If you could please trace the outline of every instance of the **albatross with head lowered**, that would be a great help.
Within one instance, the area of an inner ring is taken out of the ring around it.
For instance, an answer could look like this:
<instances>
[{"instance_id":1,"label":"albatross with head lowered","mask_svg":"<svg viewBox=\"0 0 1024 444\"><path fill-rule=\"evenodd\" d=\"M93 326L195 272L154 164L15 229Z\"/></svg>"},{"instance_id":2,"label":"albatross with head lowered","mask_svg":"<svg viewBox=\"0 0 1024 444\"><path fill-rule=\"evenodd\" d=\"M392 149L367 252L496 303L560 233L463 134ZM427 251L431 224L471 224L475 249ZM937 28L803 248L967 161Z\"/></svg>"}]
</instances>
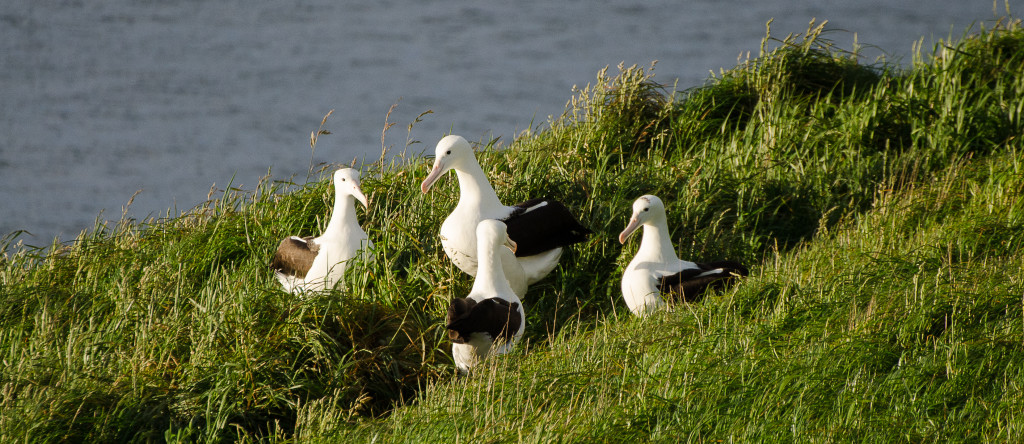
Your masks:
<instances>
[{"instance_id":1,"label":"albatross with head lowered","mask_svg":"<svg viewBox=\"0 0 1024 444\"><path fill-rule=\"evenodd\" d=\"M490 219L479 222L476 230L479 264L473 287L465 298L452 298L445 323L452 345L453 357L459 370L465 373L487 356L508 353L522 335L525 327L525 316L521 301L505 278L500 254L506 245L513 253L517 248L516 243L509 238L505 224L499 221Z\"/></svg>"},{"instance_id":2,"label":"albatross with head lowered","mask_svg":"<svg viewBox=\"0 0 1024 444\"><path fill-rule=\"evenodd\" d=\"M432 169L421 185L422 193L427 193L435 182L450 170L454 170L458 178L460 197L457 205L441 226L440 233L441 242L448 257L464 272L476 276L478 263L475 230L478 223L486 219L496 219L506 224L508 235L519 247L515 255L524 272L527 285L539 281L557 266L563 247L584 241L591 231L581 225L563 204L555 200L542 198L533 199L511 206L504 205L499 199L479 164L469 143L462 136L450 135L440 140L435 149L435 159Z\"/></svg>"},{"instance_id":3,"label":"albatross with head lowered","mask_svg":"<svg viewBox=\"0 0 1024 444\"><path fill-rule=\"evenodd\" d=\"M624 244L627 238L638 229L643 227L643 235L639 249L623 274L621 285L623 296L630 310L635 314L643 316L665 305L661 295L682 299L689 302L698 300L709 287L721 287L738 276L745 276L749 273L746 267L734 261L724 261L697 263L678 259L671 242L664 205L658 197L644 194L633 203L631 220L619 236L619 241Z\"/></svg>"},{"instance_id":4,"label":"albatross with head lowered","mask_svg":"<svg viewBox=\"0 0 1024 444\"><path fill-rule=\"evenodd\" d=\"M320 291L332 288L343 276L348 261L355 257L359 251L369 252L373 245L366 233L359 224L356 214L355 202L358 201L367 207L367 199L361 190L358 171L351 168L342 168L335 172L332 178L335 191L335 200L331 217L322 235L318 237L306 237L290 236L280 242L271 264L277 278L286 291L297 293L304 291Z\"/></svg>"}]
</instances>

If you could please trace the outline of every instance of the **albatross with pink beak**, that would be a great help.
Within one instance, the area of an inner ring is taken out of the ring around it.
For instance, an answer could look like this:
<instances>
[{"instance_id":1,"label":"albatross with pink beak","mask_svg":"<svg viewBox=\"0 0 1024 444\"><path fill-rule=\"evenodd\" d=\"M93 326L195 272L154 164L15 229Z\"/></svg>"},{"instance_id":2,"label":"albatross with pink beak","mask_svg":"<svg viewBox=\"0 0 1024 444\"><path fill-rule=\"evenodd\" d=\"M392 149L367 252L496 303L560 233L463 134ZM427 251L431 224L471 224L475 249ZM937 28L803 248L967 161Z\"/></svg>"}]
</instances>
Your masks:
<instances>
[{"instance_id":1,"label":"albatross with pink beak","mask_svg":"<svg viewBox=\"0 0 1024 444\"><path fill-rule=\"evenodd\" d=\"M639 249L623 274L621 285L623 296L630 310L636 315L644 316L665 305L662 294L689 302L698 300L709 287L721 287L738 276L745 276L749 273L746 267L734 261L724 261L697 263L678 259L671 242L664 205L658 197L644 194L633 203L631 220L619 236L619 241L624 244L628 237L642 226L643 234Z\"/></svg>"},{"instance_id":2,"label":"albatross with pink beak","mask_svg":"<svg viewBox=\"0 0 1024 444\"><path fill-rule=\"evenodd\" d=\"M304 291L320 291L331 289L343 277L348 261L355 257L361 250L366 255L373 246L366 233L361 227L356 216L355 202L358 201L367 207L367 199L361 190L358 171L351 168L343 168L335 172L332 179L335 190L335 201L331 217L322 235L318 237L305 237L291 236L282 240L275 254L271 264L277 278L286 291L297 293Z\"/></svg>"},{"instance_id":3,"label":"albatross with pink beak","mask_svg":"<svg viewBox=\"0 0 1024 444\"><path fill-rule=\"evenodd\" d=\"M532 199L513 206L502 204L476 159L472 147L462 136L450 135L440 140L435 149L435 159L432 169L421 185L422 193L427 193L433 184L449 170L456 171L460 190L460 197L457 205L441 226L440 237L443 248L455 265L468 274L475 276L478 262L475 230L479 222L486 219L496 219L506 224L508 236L519 246L514 256L525 274L526 283L531 284L543 278L557 266L563 247L584 241L591 231L581 225L563 204L551 199ZM514 268L503 264L504 269Z\"/></svg>"}]
</instances>

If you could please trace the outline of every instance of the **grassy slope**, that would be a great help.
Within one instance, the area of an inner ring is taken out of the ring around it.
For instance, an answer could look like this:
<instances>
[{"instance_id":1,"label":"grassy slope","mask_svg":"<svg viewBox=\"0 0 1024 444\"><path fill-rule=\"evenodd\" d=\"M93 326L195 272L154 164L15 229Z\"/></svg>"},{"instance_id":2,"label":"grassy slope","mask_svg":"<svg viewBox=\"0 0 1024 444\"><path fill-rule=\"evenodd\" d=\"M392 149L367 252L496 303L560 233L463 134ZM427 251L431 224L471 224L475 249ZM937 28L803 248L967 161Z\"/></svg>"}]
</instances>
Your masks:
<instances>
[{"instance_id":1,"label":"grassy slope","mask_svg":"<svg viewBox=\"0 0 1024 444\"><path fill-rule=\"evenodd\" d=\"M96 230L46 256L9 252L0 271L0 385L0 440L169 440L316 437L410 441L583 440L777 438L828 440L871 435L885 440L1009 439L1021 436L1024 374L1024 190L1021 110L1024 104L1024 32L1014 25L964 40L902 73L858 64L817 37L815 32L725 73L709 87L668 95L642 69L628 68L580 92L547 130L521 136L506 150L483 150L479 157L496 188L508 202L546 192L567 201L598 235L562 257L563 267L528 293L528 345L468 378L454 378L440 322L449 296L467 292L471 282L447 262L436 241L436 228L455 202L453 178L425 197L418 192L424 162L401 158L364 167L364 188L372 203L363 219L378 247L377 260L349 276L348 290L302 300L279 292L264 265L280 236L318 231L330 201L329 184L265 183L251 194L230 191L186 217ZM640 321L630 316L620 298L617 277L637 246L615 241L636 195L656 193L666 201L680 256L697 260L736 258L753 264L752 276L729 292Z\"/></svg>"}]
</instances>

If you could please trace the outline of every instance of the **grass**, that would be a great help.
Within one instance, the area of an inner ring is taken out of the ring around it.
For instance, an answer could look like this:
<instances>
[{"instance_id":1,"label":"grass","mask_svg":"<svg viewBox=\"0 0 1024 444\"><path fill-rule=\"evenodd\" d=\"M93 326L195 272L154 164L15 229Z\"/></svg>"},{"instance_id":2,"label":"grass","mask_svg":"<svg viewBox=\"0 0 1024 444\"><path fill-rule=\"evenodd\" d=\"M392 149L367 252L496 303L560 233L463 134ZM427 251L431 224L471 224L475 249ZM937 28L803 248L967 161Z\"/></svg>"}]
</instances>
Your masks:
<instances>
[{"instance_id":1,"label":"grass","mask_svg":"<svg viewBox=\"0 0 1024 444\"><path fill-rule=\"evenodd\" d=\"M472 377L456 377L441 322L450 297L468 292L472 282L448 262L435 235L458 195L451 177L425 197L417 188L427 168L425 159L397 155L363 166L364 189L371 202L361 219L378 248L374 262L354 265L343 289L303 300L280 291L266 265L283 235L319 232L333 196L323 175L304 184L266 180L251 192L230 189L182 216L101 226L44 250L18 246L15 234L5 237L0 274L0 441L399 441L403 442L586 441L1016 441L1022 436L1024 368L1024 123L1024 32L1017 22L1007 21L919 55L910 68L860 64L855 54L833 47L813 24L804 35L766 41L762 54L692 89L679 92L653 82L652 68L622 67L574 94L561 117L508 143L482 142L478 158L501 197L510 202L544 194L563 199L596 234L587 243L567 251L557 272L531 288L524 301L528 317L524 345L510 355L492 359ZM752 265L752 275L732 290L640 320L630 315L620 297L618 278L638 243L617 244L634 198L647 192L663 197L680 256L694 260L737 259Z\"/></svg>"}]
</instances>

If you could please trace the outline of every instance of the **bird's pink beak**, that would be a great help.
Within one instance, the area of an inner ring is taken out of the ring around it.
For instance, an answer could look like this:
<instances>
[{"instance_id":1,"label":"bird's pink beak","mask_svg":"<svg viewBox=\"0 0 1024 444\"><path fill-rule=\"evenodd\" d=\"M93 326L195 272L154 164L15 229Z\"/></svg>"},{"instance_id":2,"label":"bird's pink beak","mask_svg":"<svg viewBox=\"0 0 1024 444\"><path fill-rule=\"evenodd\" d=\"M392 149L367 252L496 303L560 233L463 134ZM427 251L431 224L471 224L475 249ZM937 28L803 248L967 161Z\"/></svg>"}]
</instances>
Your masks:
<instances>
[{"instance_id":1,"label":"bird's pink beak","mask_svg":"<svg viewBox=\"0 0 1024 444\"><path fill-rule=\"evenodd\" d=\"M421 190L424 194L428 192L432 186L442 175L444 171L440 159L437 159L434 164L430 172L426 178L422 181L421 186Z\"/></svg>"},{"instance_id":2,"label":"bird's pink beak","mask_svg":"<svg viewBox=\"0 0 1024 444\"><path fill-rule=\"evenodd\" d=\"M364 208L368 208L368 202L367 198L358 185L355 185L351 193L357 200L363 204Z\"/></svg>"},{"instance_id":3,"label":"bird's pink beak","mask_svg":"<svg viewBox=\"0 0 1024 444\"><path fill-rule=\"evenodd\" d=\"M514 254L517 250L518 246L516 242L515 242L510 238L506 238L505 246L511 250Z\"/></svg>"},{"instance_id":4,"label":"bird's pink beak","mask_svg":"<svg viewBox=\"0 0 1024 444\"><path fill-rule=\"evenodd\" d=\"M624 244L627 238L635 232L640 226L640 220L636 217L632 217L629 222L625 229L621 232L619 236L619 240L620 244Z\"/></svg>"}]
</instances>

